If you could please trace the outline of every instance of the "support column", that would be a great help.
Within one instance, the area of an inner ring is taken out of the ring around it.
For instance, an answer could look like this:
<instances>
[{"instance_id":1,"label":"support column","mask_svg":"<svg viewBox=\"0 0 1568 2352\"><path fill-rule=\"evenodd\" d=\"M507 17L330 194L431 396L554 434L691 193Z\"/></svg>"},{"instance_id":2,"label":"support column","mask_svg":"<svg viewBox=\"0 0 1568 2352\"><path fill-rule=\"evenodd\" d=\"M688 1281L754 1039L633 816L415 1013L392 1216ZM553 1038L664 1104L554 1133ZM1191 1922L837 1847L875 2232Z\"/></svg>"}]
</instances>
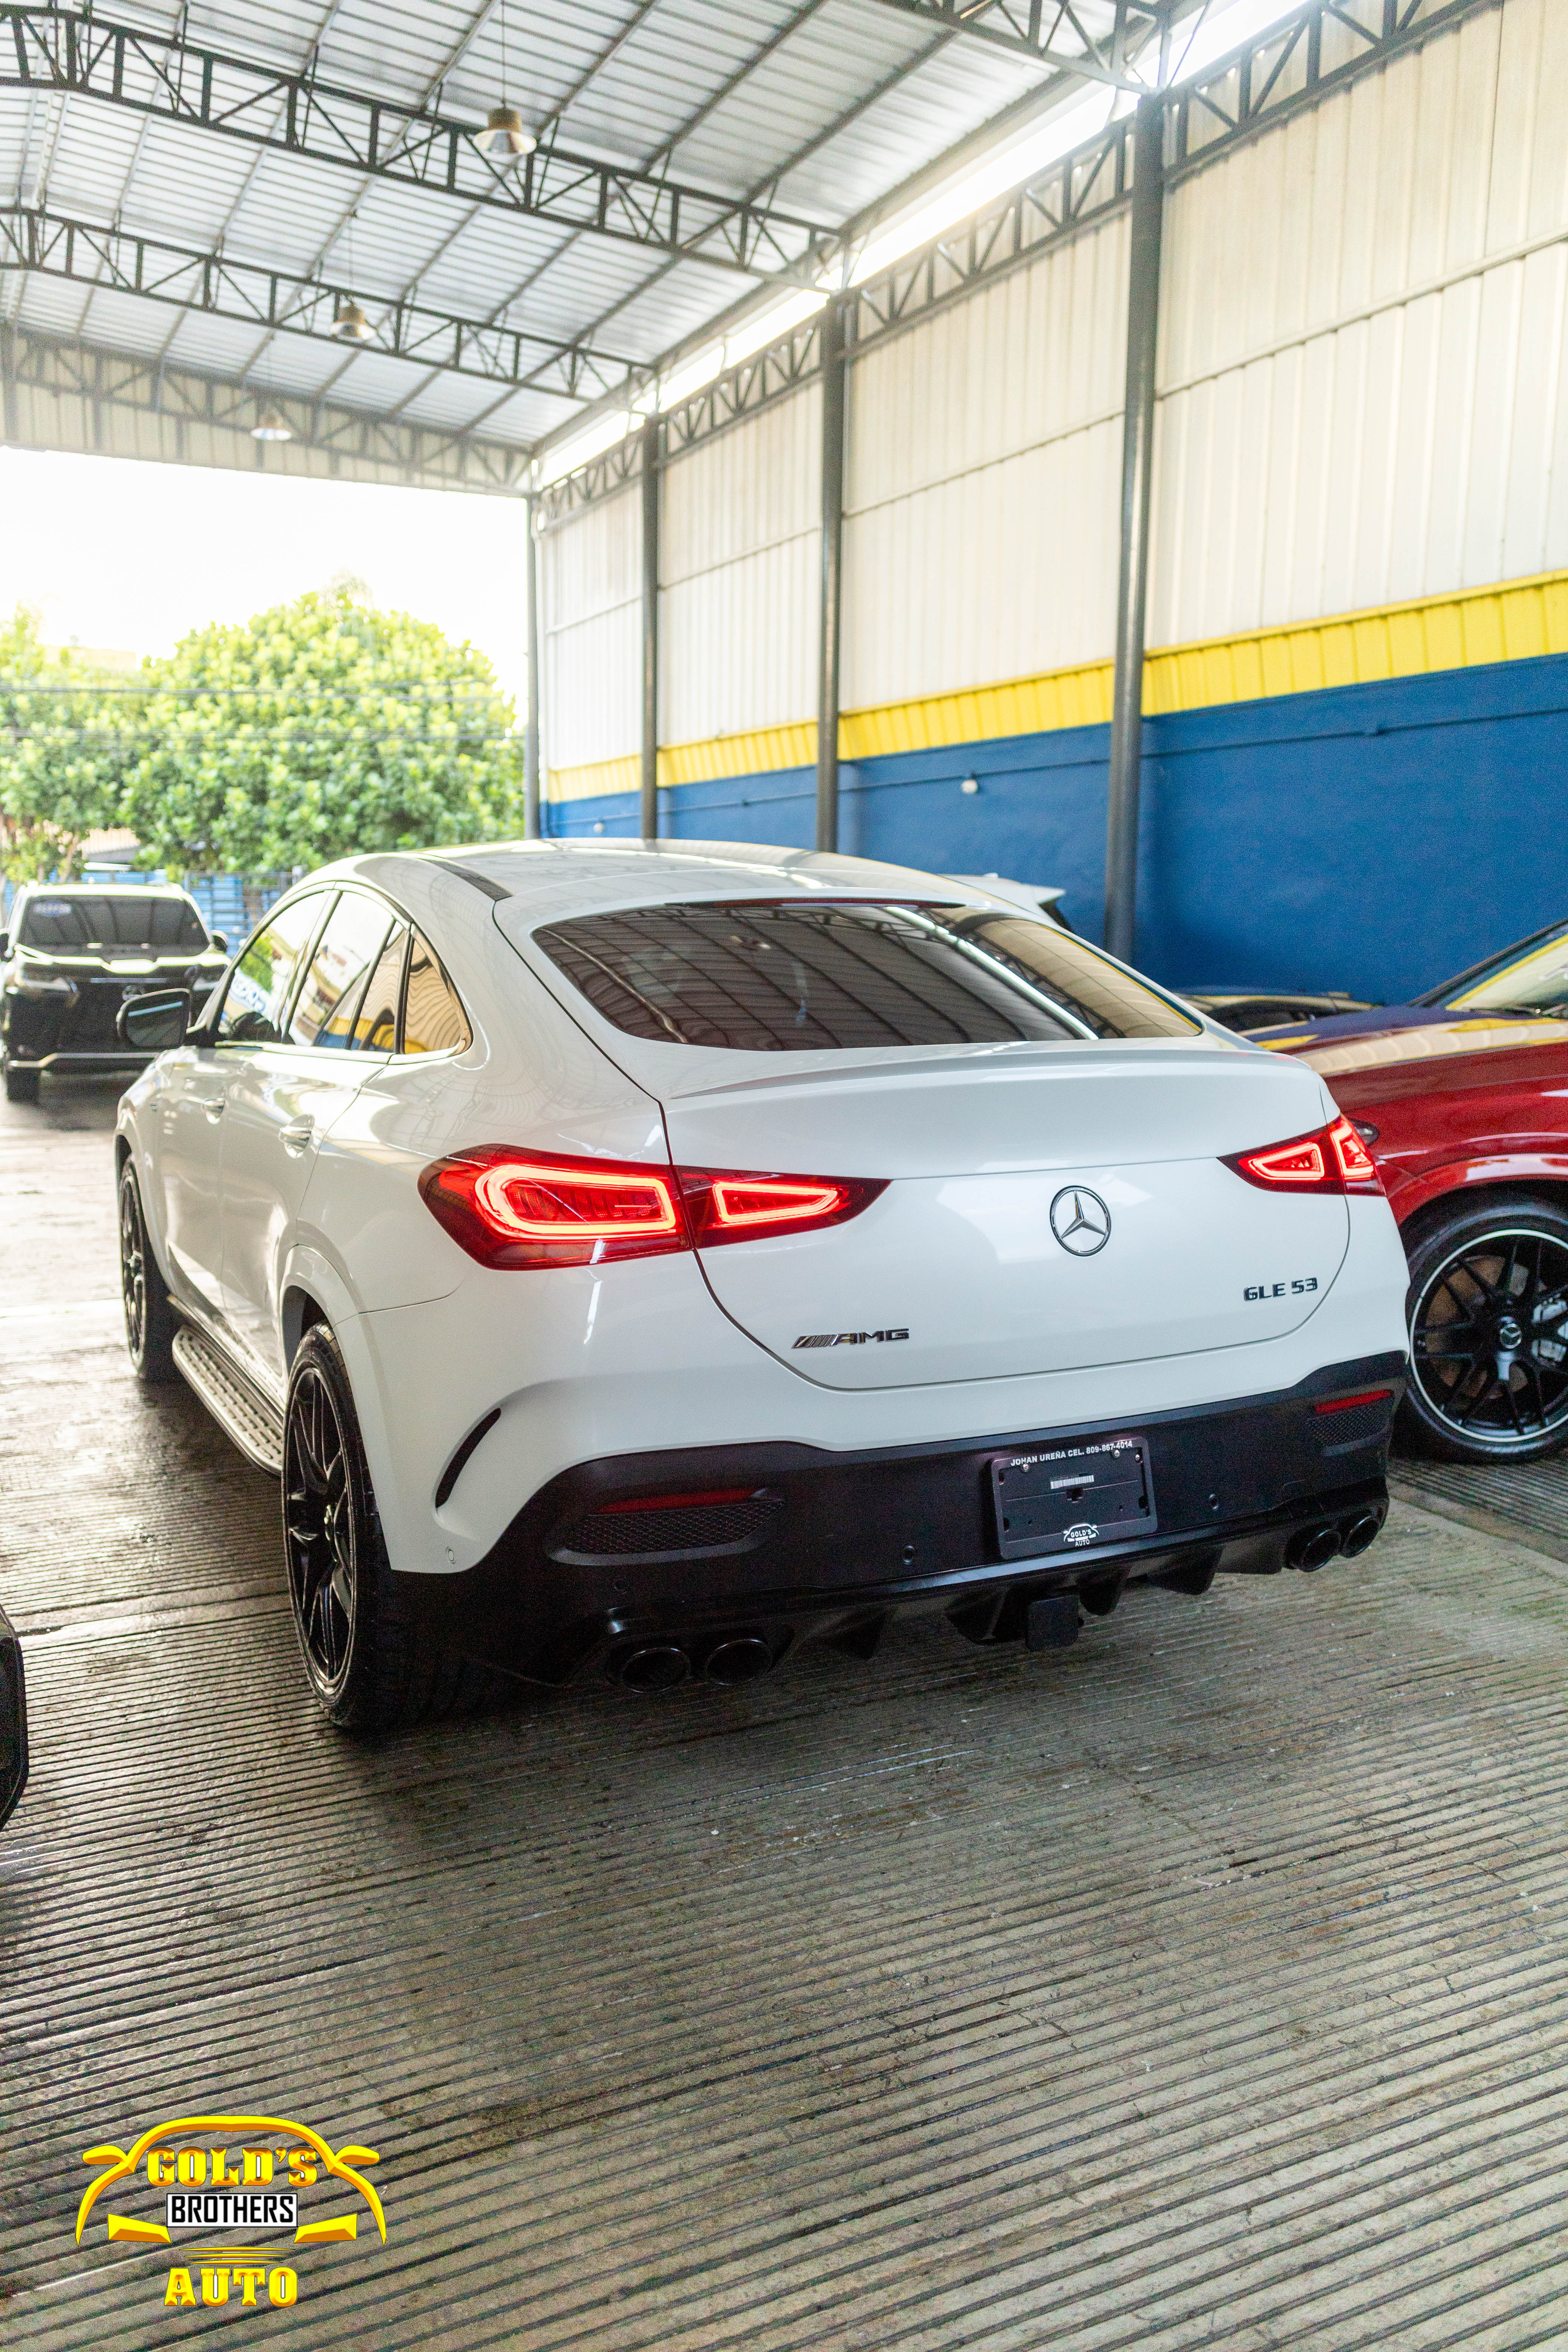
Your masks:
<instances>
[{"instance_id":1,"label":"support column","mask_svg":"<svg viewBox=\"0 0 1568 2352\"><path fill-rule=\"evenodd\" d=\"M642 698L640 809L639 833L644 840L658 839L659 827L658 766L658 633L659 525L658 423L656 415L649 415L643 424L641 440L642 546Z\"/></svg>"},{"instance_id":2,"label":"support column","mask_svg":"<svg viewBox=\"0 0 1568 2352\"><path fill-rule=\"evenodd\" d=\"M817 732L816 845L818 852L838 849L839 722L845 407L844 316L836 299L828 304L822 320L821 573Z\"/></svg>"},{"instance_id":3,"label":"support column","mask_svg":"<svg viewBox=\"0 0 1568 2352\"><path fill-rule=\"evenodd\" d=\"M1119 583L1107 840L1105 944L1116 956L1131 961L1134 954L1145 630L1163 185L1164 100L1152 95L1140 100L1133 126L1133 165Z\"/></svg>"},{"instance_id":4,"label":"support column","mask_svg":"<svg viewBox=\"0 0 1568 2352\"><path fill-rule=\"evenodd\" d=\"M525 499L526 656L528 677L528 699L524 740L524 835L530 840L542 837L541 774L540 771L542 678L537 541L535 533L536 506L532 492Z\"/></svg>"}]
</instances>

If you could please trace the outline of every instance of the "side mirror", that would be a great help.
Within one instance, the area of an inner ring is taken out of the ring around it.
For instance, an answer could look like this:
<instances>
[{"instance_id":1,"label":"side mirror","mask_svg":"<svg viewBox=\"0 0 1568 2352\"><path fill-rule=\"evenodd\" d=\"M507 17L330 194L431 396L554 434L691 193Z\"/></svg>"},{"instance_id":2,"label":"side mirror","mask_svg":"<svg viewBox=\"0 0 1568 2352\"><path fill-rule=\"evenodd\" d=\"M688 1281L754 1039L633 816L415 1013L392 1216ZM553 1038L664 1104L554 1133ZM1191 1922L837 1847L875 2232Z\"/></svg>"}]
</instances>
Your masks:
<instances>
[{"instance_id":1,"label":"side mirror","mask_svg":"<svg viewBox=\"0 0 1568 2352\"><path fill-rule=\"evenodd\" d=\"M135 1050L155 1055L184 1044L191 1022L192 993L183 989L146 993L125 1001L116 1015L116 1033L121 1042Z\"/></svg>"},{"instance_id":2,"label":"side mirror","mask_svg":"<svg viewBox=\"0 0 1568 2352\"><path fill-rule=\"evenodd\" d=\"M0 1611L0 1826L10 1817L22 1795L28 1775L26 1698L20 1644L4 1612Z\"/></svg>"},{"instance_id":3,"label":"side mirror","mask_svg":"<svg viewBox=\"0 0 1568 2352\"><path fill-rule=\"evenodd\" d=\"M216 931L211 934L213 946L226 955L229 952L229 943L226 935L220 932Z\"/></svg>"}]
</instances>

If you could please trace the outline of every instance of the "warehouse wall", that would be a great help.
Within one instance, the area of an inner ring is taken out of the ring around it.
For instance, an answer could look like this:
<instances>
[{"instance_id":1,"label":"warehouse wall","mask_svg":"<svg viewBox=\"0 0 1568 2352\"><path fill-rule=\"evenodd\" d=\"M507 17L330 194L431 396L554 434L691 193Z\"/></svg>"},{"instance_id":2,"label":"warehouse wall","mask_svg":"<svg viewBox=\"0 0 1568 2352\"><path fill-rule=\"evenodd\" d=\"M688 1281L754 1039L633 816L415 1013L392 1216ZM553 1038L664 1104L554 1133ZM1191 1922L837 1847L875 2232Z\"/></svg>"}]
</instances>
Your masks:
<instances>
[{"instance_id":1,"label":"warehouse wall","mask_svg":"<svg viewBox=\"0 0 1568 2352\"><path fill-rule=\"evenodd\" d=\"M1340 984L1378 996L1407 990L1568 907L1568 840L1553 796L1568 758L1563 656L1568 656L1568 13L1558 0L1505 0L1177 184L1167 202L1150 625L1140 957L1168 978ZM845 636L846 844L945 870L1003 870L1067 886L1084 929L1100 923L1120 456L1126 228L1113 221L865 353L850 370ZM815 561L805 442L763 419L670 470L684 518L667 607L671 829L802 843L810 839L811 669ZM627 806L583 773L556 825L622 828ZM774 572L725 602L762 551L745 538L752 499ZM1438 897L1417 916L1391 910L1391 876ZM801 648L763 674L762 649L773 639ZM1455 858L1489 878L1454 888ZM780 723L795 678L795 741ZM1531 840L1529 873L1506 845Z\"/></svg>"},{"instance_id":2,"label":"warehouse wall","mask_svg":"<svg viewBox=\"0 0 1568 2352\"><path fill-rule=\"evenodd\" d=\"M660 625L661 736L673 748L801 721L813 709L816 688L820 542L820 391L815 385L704 443L667 467L663 478Z\"/></svg>"},{"instance_id":3,"label":"warehouse wall","mask_svg":"<svg viewBox=\"0 0 1568 2352\"><path fill-rule=\"evenodd\" d=\"M543 537L540 548L544 721L547 755L552 769L584 773L602 789L626 781L615 774L615 762L637 746L640 722L642 541L640 484L583 510L567 527Z\"/></svg>"}]
</instances>

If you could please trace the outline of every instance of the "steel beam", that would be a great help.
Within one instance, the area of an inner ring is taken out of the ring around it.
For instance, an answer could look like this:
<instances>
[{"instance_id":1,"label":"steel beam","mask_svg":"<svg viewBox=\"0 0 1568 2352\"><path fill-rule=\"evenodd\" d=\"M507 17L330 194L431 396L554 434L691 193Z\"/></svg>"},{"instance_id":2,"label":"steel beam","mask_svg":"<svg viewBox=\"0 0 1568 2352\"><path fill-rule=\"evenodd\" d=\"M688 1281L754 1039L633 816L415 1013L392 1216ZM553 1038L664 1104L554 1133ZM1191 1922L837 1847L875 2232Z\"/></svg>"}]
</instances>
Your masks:
<instances>
[{"instance_id":1,"label":"steel beam","mask_svg":"<svg viewBox=\"0 0 1568 2352\"><path fill-rule=\"evenodd\" d=\"M1125 89L1146 90L1151 83L1129 70L1132 59L1157 37L1172 10L1159 0L880 0L880 4L934 27L976 38L1037 63Z\"/></svg>"},{"instance_id":2,"label":"steel beam","mask_svg":"<svg viewBox=\"0 0 1568 2352\"><path fill-rule=\"evenodd\" d=\"M658 766L659 722L658 696L658 614L660 513L659 425L657 416L648 416L641 427L642 630L640 834L643 840L657 840L660 829Z\"/></svg>"},{"instance_id":3,"label":"steel beam","mask_svg":"<svg viewBox=\"0 0 1568 2352\"><path fill-rule=\"evenodd\" d=\"M694 258L754 275L780 269L826 244L830 229L761 200L743 199L671 180L664 174L616 166L560 146L552 133L513 171L489 165L472 143L476 124L328 84L309 68L290 72L212 49L172 33L113 23L98 15L47 6L9 5L0 5L0 88L68 93L242 142L254 150L297 156L355 173L628 244L673 258Z\"/></svg>"},{"instance_id":4,"label":"steel beam","mask_svg":"<svg viewBox=\"0 0 1568 2352\"><path fill-rule=\"evenodd\" d=\"M820 329L822 383L821 468L821 537L816 838L817 851L837 851L839 828L839 751L844 457L845 440L845 349L843 309L837 299L828 306Z\"/></svg>"},{"instance_id":5,"label":"steel beam","mask_svg":"<svg viewBox=\"0 0 1568 2352\"><path fill-rule=\"evenodd\" d=\"M1131 962L1134 951L1146 604L1155 407L1158 310L1163 205L1164 102L1158 97L1144 97L1135 113L1130 254L1120 555L1107 835L1104 940L1112 954Z\"/></svg>"},{"instance_id":6,"label":"steel beam","mask_svg":"<svg viewBox=\"0 0 1568 2352\"><path fill-rule=\"evenodd\" d=\"M331 344L342 354L359 348L517 389L535 389L584 401L644 380L648 370L636 359L397 299L383 304L364 288L301 278L275 268L92 225L36 208L0 206L0 272L22 270L96 289L127 293L189 313L213 316ZM375 340L360 347L345 346L331 331L338 302L352 295L369 308L375 326Z\"/></svg>"},{"instance_id":7,"label":"steel beam","mask_svg":"<svg viewBox=\"0 0 1568 2352\"><path fill-rule=\"evenodd\" d=\"M524 833L527 839L541 838L541 742L542 682L539 597L539 562L534 494L528 494L525 504L525 615L528 697L524 738Z\"/></svg>"},{"instance_id":8,"label":"steel beam","mask_svg":"<svg viewBox=\"0 0 1568 2352\"><path fill-rule=\"evenodd\" d=\"M248 388L177 366L0 326L0 380L5 385L5 437L10 445L289 474L514 496L524 487L529 453L518 446L408 424L392 424L340 405ZM281 412L293 435L288 444L260 444L250 436L263 406Z\"/></svg>"}]
</instances>

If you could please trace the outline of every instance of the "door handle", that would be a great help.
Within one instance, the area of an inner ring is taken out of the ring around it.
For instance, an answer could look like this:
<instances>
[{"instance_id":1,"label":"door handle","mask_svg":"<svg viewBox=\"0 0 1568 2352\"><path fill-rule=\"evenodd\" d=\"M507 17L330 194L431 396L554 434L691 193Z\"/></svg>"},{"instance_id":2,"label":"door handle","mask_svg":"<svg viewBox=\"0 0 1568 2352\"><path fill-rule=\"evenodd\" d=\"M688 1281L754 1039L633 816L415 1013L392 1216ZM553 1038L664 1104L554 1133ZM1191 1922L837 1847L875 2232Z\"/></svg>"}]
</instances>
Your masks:
<instances>
[{"instance_id":1,"label":"door handle","mask_svg":"<svg viewBox=\"0 0 1568 2352\"><path fill-rule=\"evenodd\" d=\"M285 1150L297 1157L308 1149L313 1135L313 1120L307 1116L291 1122L281 1129L279 1139Z\"/></svg>"}]
</instances>

